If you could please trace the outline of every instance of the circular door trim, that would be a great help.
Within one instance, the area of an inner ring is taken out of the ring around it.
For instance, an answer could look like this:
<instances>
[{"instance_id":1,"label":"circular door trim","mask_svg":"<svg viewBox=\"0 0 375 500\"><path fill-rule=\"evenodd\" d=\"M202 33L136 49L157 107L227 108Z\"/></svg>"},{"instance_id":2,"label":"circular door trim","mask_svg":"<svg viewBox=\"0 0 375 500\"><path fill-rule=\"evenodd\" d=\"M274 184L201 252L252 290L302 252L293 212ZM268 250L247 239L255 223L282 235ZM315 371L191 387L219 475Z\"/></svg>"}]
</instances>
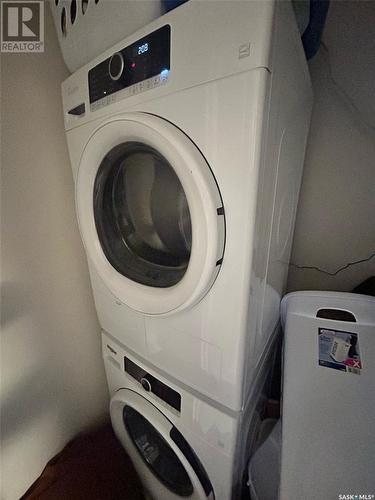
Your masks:
<instances>
[{"instance_id":1,"label":"circular door trim","mask_svg":"<svg viewBox=\"0 0 375 500\"><path fill-rule=\"evenodd\" d=\"M180 461L188 476L193 486L193 492L189 499L194 500L214 499L212 487L206 492L203 486L190 462L173 439L173 431L176 429L166 416L144 397L129 389L121 389L113 395L110 404L110 414L113 428L118 438L128 453L140 475L146 484L151 493L155 493L154 488L166 500L183 498L170 490L160 480L145 463L128 432L123 421L123 413L126 405L135 410L150 423L166 442Z\"/></svg>"},{"instance_id":2,"label":"circular door trim","mask_svg":"<svg viewBox=\"0 0 375 500\"><path fill-rule=\"evenodd\" d=\"M215 179L204 157L195 145L181 130L162 118L144 113L128 113L109 120L96 129L88 140L82 154L76 182L76 206L82 239L89 259L108 288L116 298L135 310L152 315L169 314L189 307L198 302L209 290L216 278L220 267L224 250L225 231L224 212L220 195ZM98 169L107 153L119 144L132 141L143 143L160 152L173 168L179 179L186 195L190 213L192 229L192 245L189 264L183 277L177 284L166 288L157 288L138 283L122 275L108 261L101 247L95 224L93 202L94 183Z\"/></svg>"}]
</instances>

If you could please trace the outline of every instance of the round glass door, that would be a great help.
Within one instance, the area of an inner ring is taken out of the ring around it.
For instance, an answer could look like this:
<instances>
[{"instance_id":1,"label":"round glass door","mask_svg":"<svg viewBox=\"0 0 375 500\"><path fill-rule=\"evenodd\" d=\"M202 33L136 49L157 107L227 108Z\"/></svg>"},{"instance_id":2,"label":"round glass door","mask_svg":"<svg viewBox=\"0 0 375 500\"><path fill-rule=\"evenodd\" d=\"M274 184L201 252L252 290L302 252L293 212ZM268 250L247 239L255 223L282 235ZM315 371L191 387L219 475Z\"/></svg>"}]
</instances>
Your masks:
<instances>
[{"instance_id":1,"label":"round glass door","mask_svg":"<svg viewBox=\"0 0 375 500\"><path fill-rule=\"evenodd\" d=\"M205 158L193 142L179 129L164 119L144 113L126 113L110 119L92 132L85 145L79 163L76 180L76 204L80 229L91 269L97 274L117 300L138 311L147 314L171 314L195 304L208 292L215 280L222 262L225 237L224 208L215 178Z\"/></svg>"},{"instance_id":2,"label":"round glass door","mask_svg":"<svg viewBox=\"0 0 375 500\"><path fill-rule=\"evenodd\" d=\"M129 406L125 406L123 413L123 418L125 426L133 443L146 464L153 473L169 490L178 495L184 497L193 495L193 485L186 471L181 462L170 446L154 427L139 413Z\"/></svg>"},{"instance_id":3,"label":"round glass door","mask_svg":"<svg viewBox=\"0 0 375 500\"><path fill-rule=\"evenodd\" d=\"M134 281L148 286L164 288L176 285L183 277L188 267L192 244L192 231L190 213L186 196L180 181L171 165L158 151L148 145L137 142L125 142L113 148L102 161L96 176L94 186L94 215L97 232L104 254L112 266L124 276Z\"/></svg>"}]
</instances>

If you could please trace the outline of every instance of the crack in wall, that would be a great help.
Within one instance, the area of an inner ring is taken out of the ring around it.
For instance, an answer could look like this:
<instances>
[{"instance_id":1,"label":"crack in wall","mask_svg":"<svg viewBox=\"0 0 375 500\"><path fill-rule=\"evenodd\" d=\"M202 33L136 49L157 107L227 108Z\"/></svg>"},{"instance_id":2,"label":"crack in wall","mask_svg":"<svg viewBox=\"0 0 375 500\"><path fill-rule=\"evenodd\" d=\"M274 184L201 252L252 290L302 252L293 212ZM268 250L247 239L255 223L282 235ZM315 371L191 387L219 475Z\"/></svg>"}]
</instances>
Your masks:
<instances>
[{"instance_id":1,"label":"crack in wall","mask_svg":"<svg viewBox=\"0 0 375 500\"><path fill-rule=\"evenodd\" d=\"M292 262L288 266L292 267L303 270L305 269L308 270L314 270L330 276L336 276L336 275L350 267L372 260L375 256L375 251L374 251L366 258L351 262L350 262L339 268L336 271L332 272L322 269L316 266L300 265L296 264Z\"/></svg>"}]
</instances>

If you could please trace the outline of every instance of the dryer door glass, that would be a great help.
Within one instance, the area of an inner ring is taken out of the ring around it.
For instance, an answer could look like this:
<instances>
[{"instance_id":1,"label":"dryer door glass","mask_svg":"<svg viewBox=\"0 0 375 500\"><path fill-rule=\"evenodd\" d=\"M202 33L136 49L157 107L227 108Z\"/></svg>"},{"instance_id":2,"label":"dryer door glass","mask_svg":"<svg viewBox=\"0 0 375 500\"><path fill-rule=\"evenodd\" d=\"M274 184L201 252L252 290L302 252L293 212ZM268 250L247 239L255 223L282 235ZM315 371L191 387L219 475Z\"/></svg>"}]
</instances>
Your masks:
<instances>
[{"instance_id":1,"label":"dryer door glass","mask_svg":"<svg viewBox=\"0 0 375 500\"><path fill-rule=\"evenodd\" d=\"M94 214L97 233L106 258L119 273L139 283L154 287L166 288L176 284L183 278L188 266L192 242L192 232L189 208L183 188L173 168L161 154L149 146L138 142L126 142L115 147L105 156L98 170L94 186Z\"/></svg>"},{"instance_id":2,"label":"dryer door glass","mask_svg":"<svg viewBox=\"0 0 375 500\"><path fill-rule=\"evenodd\" d=\"M185 469L177 456L170 446L154 427L139 413L129 406L125 406L123 413L124 424L131 439L142 458L147 465L159 480L170 490L177 495L185 497L193 495L193 485Z\"/></svg>"}]
</instances>

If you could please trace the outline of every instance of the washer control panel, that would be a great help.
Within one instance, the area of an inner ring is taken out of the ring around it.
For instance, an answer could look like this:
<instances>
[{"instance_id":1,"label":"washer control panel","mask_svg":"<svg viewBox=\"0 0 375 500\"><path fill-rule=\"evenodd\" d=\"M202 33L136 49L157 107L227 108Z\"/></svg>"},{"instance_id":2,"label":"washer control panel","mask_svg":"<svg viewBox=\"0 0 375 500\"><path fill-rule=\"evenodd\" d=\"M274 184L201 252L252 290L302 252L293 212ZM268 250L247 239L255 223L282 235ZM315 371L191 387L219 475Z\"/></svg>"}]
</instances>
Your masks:
<instances>
[{"instance_id":1,"label":"washer control panel","mask_svg":"<svg viewBox=\"0 0 375 500\"><path fill-rule=\"evenodd\" d=\"M170 48L171 30L170 25L166 25L117 52L88 71L89 98L92 111L115 100L113 95L127 88L128 92L123 97L149 89L161 84L167 79L170 69ZM147 84L141 86L142 82Z\"/></svg>"},{"instance_id":2,"label":"washer control panel","mask_svg":"<svg viewBox=\"0 0 375 500\"><path fill-rule=\"evenodd\" d=\"M181 395L173 389L168 386L140 367L128 358L124 356L124 367L125 371L140 383L145 391L152 393L179 412L181 411Z\"/></svg>"}]
</instances>

